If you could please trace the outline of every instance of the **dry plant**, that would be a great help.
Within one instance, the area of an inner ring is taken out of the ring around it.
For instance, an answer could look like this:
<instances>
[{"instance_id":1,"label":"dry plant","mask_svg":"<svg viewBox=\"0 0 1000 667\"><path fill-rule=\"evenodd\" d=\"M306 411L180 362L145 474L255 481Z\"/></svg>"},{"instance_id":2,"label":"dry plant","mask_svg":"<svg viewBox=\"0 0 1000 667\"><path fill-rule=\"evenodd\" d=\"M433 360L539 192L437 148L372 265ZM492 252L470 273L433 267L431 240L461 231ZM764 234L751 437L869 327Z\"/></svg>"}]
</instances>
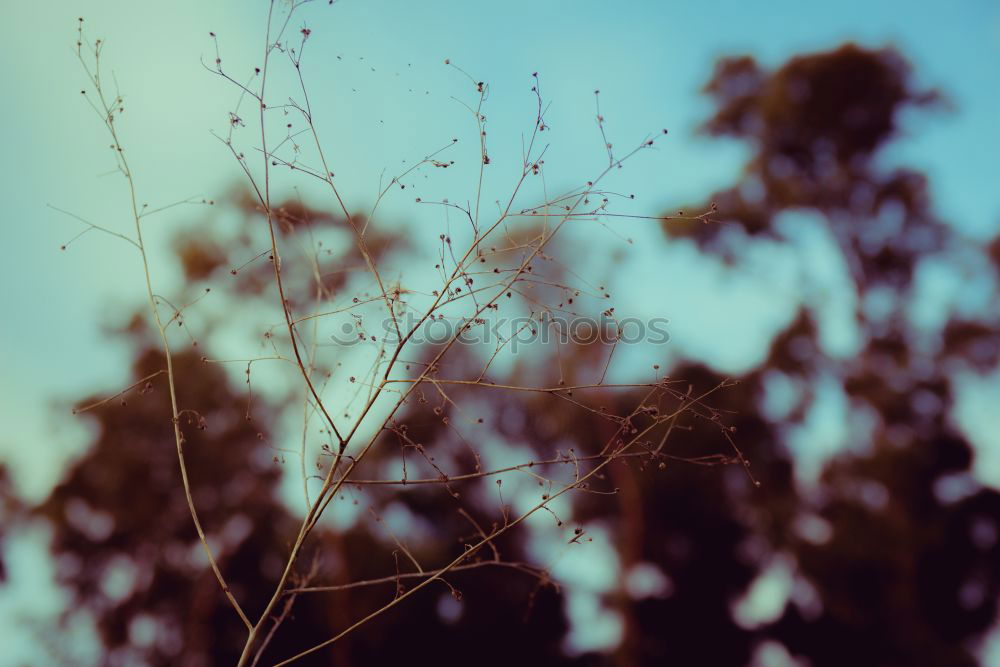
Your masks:
<instances>
[{"instance_id":1,"label":"dry plant","mask_svg":"<svg viewBox=\"0 0 1000 667\"><path fill-rule=\"evenodd\" d=\"M293 24L307 0L291 3L271 1L260 63L237 73L224 64L218 36L211 33L215 58L204 66L233 88L237 103L229 114L228 130L216 136L242 172L254 200L245 236L263 244L259 253L231 270L231 281L260 280L262 268L270 274L270 292L280 313L278 324L263 324L266 353L239 359L203 358L204 363L239 364L250 386L254 364L266 362L294 370L302 413L302 438L295 445L274 446L276 463L297 456L305 511L278 580L259 583L274 588L265 609L244 609L229 585L194 505L185 459L185 428L206 428L206 418L183 402L171 355L177 345L169 331L186 327L185 318L207 295L168 299L155 286L142 230L147 217L170 207L152 208L143 203L118 127L125 101L102 74L104 42L86 40L81 19L77 51L90 86L82 93L104 125L128 194L134 237L87 222L84 232L102 231L125 240L141 255L150 317L161 344L167 367L121 392L144 391L166 379L182 489L210 568L247 634L239 665L257 664L278 628L291 617L296 596L395 583L393 596L331 637L316 637L313 647L275 663L283 666L330 645L436 583L459 593L446 579L449 573L491 567L512 569L550 584L548 571L528 563L502 559L497 540L537 513L550 514L574 545L583 539L583 528L566 526L552 508L556 500L571 494L613 494L604 472L615 461L631 460L661 466L673 458L665 445L687 417L716 423L734 453L689 459L702 464L736 463L748 467L721 416L705 399L729 383L698 390L663 376L655 364L647 382L616 384L605 382L621 334L596 347L595 378L566 381L563 356L585 344L565 341L525 351L552 381L523 384L492 381L494 364L506 364L525 327L536 333L554 313L577 317L594 303L606 320L618 321L608 293L556 258L552 240L567 226L589 224L613 230L625 218L664 219L616 212L612 203L632 197L607 190L602 184L634 157L651 149L667 132L657 130L620 155L608 139L598 103L597 122L605 165L571 190L550 196L545 185L546 109L537 74L532 74L533 126L524 138L513 184L503 199L486 203L488 177L499 167L491 161L485 111L490 87L447 61L467 81L472 100L468 105L479 157L473 166L449 158L459 141L455 138L380 184L378 195L363 216L341 190L306 83L304 54L312 36L309 28ZM371 511L378 529L390 532L396 568L380 578L335 585L313 585L323 575L321 558L303 566L301 555L332 503L348 494L388 489L392 494L438 487L474 533L445 563L426 564ZM531 393L597 416L611 427L600 451L578 453L551 447L542 458L492 468L484 463L489 424L471 414L479 405L476 392ZM412 260L390 279L391 235L379 230L380 205L391 197L440 210L446 231L433 233L438 252L434 269L415 277ZM415 196L416 176L458 169L475 170L474 191L468 199L426 200ZM319 184L333 212L324 214L324 228L306 206L275 200L278 172ZM510 335L469 347L467 337L489 319L527 313ZM356 347L326 343L320 324L338 316L352 318ZM502 482L519 476L536 485L531 502L515 513ZM430 444L419 440L410 425L415 415L434 419L448 436ZM599 406L600 397L612 391L639 396L630 410L615 412ZM446 338L429 343L423 337L428 325L455 322ZM284 98L271 90L282 68L298 88ZM386 452L399 452L400 475L385 476L387 456ZM367 363L365 372L347 376L347 357ZM381 318L386 330L373 335L364 323ZM488 498L493 516L483 517L485 509L466 500ZM680 218L710 222L712 212ZM322 422L319 441L311 423ZM336 155L337 164L349 163L349 157ZM403 285L436 285L425 290Z\"/></svg>"}]
</instances>

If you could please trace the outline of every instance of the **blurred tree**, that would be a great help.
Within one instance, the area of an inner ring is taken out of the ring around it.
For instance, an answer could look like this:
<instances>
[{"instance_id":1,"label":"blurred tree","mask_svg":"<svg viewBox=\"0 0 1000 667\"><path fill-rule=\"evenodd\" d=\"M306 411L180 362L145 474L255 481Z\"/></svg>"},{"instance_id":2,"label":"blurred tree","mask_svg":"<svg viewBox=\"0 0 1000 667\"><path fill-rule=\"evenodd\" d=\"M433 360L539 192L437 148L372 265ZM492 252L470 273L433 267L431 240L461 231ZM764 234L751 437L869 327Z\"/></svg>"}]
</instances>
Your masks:
<instances>
[{"instance_id":1,"label":"blurred tree","mask_svg":"<svg viewBox=\"0 0 1000 667\"><path fill-rule=\"evenodd\" d=\"M97 428L95 444L33 513L50 521L55 530L52 543L59 583L72 593L71 610L83 609L93 613L111 664L222 664L234 661L245 638L232 610L225 602L206 562L183 495L179 492L177 462L170 431L162 426L170 407L161 375L142 385L137 394L117 399L89 413ZM220 368L203 365L195 352L175 356L175 367L193 381L182 384L186 403L200 408L185 413L184 429L193 496L235 595L251 608L262 608L267 592L258 582L273 579L281 565L279 548L296 525L274 494L279 472L271 460L266 430L245 418L247 398L231 390ZM139 344L133 372L136 379L153 375L164 366L162 354Z\"/></svg>"},{"instance_id":2,"label":"blurred tree","mask_svg":"<svg viewBox=\"0 0 1000 667\"><path fill-rule=\"evenodd\" d=\"M15 523L43 519L53 528L51 548L56 561L58 583L72 596L63 621L82 611L93 618L106 651L101 664L198 665L235 664L246 639L244 628L223 596L207 564L183 496L169 419L163 355L140 314L115 331L135 353L129 390L110 399L99 395L81 401L76 410L96 427L95 442L42 503L25 509L3 485L4 517ZM300 522L279 499L278 482L291 451L273 444L280 411L296 397L250 390L250 367L244 364L246 386L237 390L222 364L208 362L196 346L174 354L192 496L231 591L251 616L261 613L270 597ZM481 570L454 573L441 585L339 643L333 654L336 665L411 662L416 651L443 664L464 664L473 653L483 665L509 665L529 650L550 665L577 664L559 649L566 627L556 586L535 573L505 568L486 577ZM236 196L236 210L248 217L236 229L220 226L212 237L200 230L177 237L173 246L186 279L185 303L196 301L208 280L240 274L213 295L232 304L231 310L212 309L199 318L201 338L211 338L241 304L255 309L272 307L268 263L246 263L258 241L244 231L260 221L251 200ZM300 563L297 583L338 584L385 578L386 572L411 570L378 522L359 521L344 531L328 531L321 525ZM263 665L299 653L386 603L415 581L404 579L330 593L299 595L263 655ZM423 562L442 563L477 536L449 492L431 486L407 489L406 502L432 533L409 551ZM334 268L361 261L353 244L328 245L313 263L288 264L285 272L288 300L306 304L317 285L309 279L318 272L324 278L319 289L342 290L346 274ZM343 232L344 220L289 202L277 208L283 233L298 225L313 232ZM353 486L340 495L344 503L363 503L377 513L393 506L395 491L365 496ZM440 418L412 420L412 436L432 441L446 429ZM368 234L368 244L378 254L406 247L401 238ZM497 542L515 559L522 551L517 539ZM320 653L302 659L301 664L330 664L330 654ZM462 614L441 614L442 598L460 606ZM54 661L73 653L52 639ZM434 468L414 461L410 470L433 475ZM517 634L523 644L499 639ZM376 464L388 457L372 456Z\"/></svg>"},{"instance_id":3,"label":"blurred tree","mask_svg":"<svg viewBox=\"0 0 1000 667\"><path fill-rule=\"evenodd\" d=\"M907 109L941 103L941 94L916 88L908 62L893 49L869 50L849 43L833 51L797 57L769 73L748 57L722 60L706 89L719 107L704 129L710 134L744 139L753 149L740 183L713 195L726 224L694 226L670 222L664 232L691 238L708 252L734 259L759 235L786 241L793 219L778 220L781 213L818 213L849 269L858 305L855 319L861 348L846 362L823 353L816 322L821 300L805 301L798 321L774 341L767 361L750 375L739 413L757 415L769 379L780 376L802 390L789 416L741 429L740 439L755 462L785 461L780 444L792 424L801 423L811 401L808 389L822 377L836 378L848 400L849 437L858 443L827 466L819 482L791 508L773 481L764 493L732 496L732 507L751 508L753 535L768 537L768 550L790 554L803 594L773 626L756 629L757 635L775 637L812 665L967 665L975 662L970 649L996 619L1000 566L1000 494L977 485L969 475L973 451L950 417L955 401L953 371L964 366L983 371L996 367L996 322L966 322L953 314L939 331L919 326L912 316L912 306L921 296L915 276L924 261L945 261L960 275L969 257L982 253L934 215L924 176L907 168L885 168L880 151L898 134ZM950 483L964 486L957 497L942 490ZM674 371L687 378L691 368Z\"/></svg>"},{"instance_id":4,"label":"blurred tree","mask_svg":"<svg viewBox=\"0 0 1000 667\"><path fill-rule=\"evenodd\" d=\"M860 345L849 359L825 352L820 322L823 300L806 293L796 320L773 341L764 363L741 378L741 386L713 395L713 405L727 417L763 488L755 490L739 468L694 470L688 465L618 464L612 474L619 502L581 501L579 518L604 524L617 541L622 572L619 590L605 601L625 619L626 637L614 657L617 664L749 664L764 642L780 642L791 655L809 665L973 665L977 643L996 621L1000 582L1000 494L977 483L971 475L972 447L953 422L956 370L992 371L997 367L1000 327L988 312L975 321L950 302L939 329L917 323L912 306L921 296L916 275L924 261L943 262L960 275L999 245L977 247L935 216L924 175L905 167L885 168L881 152L898 134L907 109L944 106L939 92L918 90L906 59L892 49L872 50L849 44L828 52L795 57L774 71L763 70L750 56L721 60L706 89L718 106L704 131L745 141L753 150L740 182L686 209L707 210L717 205L717 225L669 220L662 227L670 239L687 239L735 266L758 237L794 245L788 226L818 217L848 269L847 289L856 295L855 324ZM832 379L846 396L849 446L825 466L819 480L797 482L789 438L818 404L817 385ZM557 417L548 398L505 397L497 411L522 413L521 428L505 434L513 441L543 442L561 432L581 453L599 451L607 429L600 415ZM736 613L737 600L774 564L791 570L792 581L784 609L756 620ZM691 459L719 453L716 425L685 417L677 425L693 430L666 448L674 456ZM682 362L669 371L700 391L719 384L723 376L701 365ZM628 589L628 578L651 563L668 579L666 589L652 595ZM777 380L792 388L788 405L773 415L763 407ZM582 350L563 356L566 365L583 373L601 355ZM634 403L635 396L624 396L606 411L615 415Z\"/></svg>"}]
</instances>

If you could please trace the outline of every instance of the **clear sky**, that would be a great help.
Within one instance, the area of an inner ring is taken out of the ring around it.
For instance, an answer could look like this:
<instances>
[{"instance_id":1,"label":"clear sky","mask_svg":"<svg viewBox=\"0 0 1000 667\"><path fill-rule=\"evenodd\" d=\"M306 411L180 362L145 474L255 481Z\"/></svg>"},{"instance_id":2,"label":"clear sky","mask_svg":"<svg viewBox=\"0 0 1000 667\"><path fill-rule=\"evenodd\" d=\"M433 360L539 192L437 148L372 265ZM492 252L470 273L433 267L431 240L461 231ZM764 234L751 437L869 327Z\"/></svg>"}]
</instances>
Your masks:
<instances>
[{"instance_id":1,"label":"clear sky","mask_svg":"<svg viewBox=\"0 0 1000 667\"><path fill-rule=\"evenodd\" d=\"M941 87L957 105L950 117L911 121L909 136L891 155L929 173L935 200L944 217L973 234L991 234L997 227L1000 205L994 162L1000 143L995 125L1000 103L1000 5L984 0L956 3L851 1L836 3L764 2L430 2L343 0L330 8L321 3L303 13L315 33L306 73L314 84L315 105L330 110L327 132L340 154L351 155L350 172L342 177L354 202L369 203L380 170L425 153L468 121L451 96L464 93L462 79L441 63L447 57L491 84L491 134L514 145L531 120L529 73L540 71L554 129L549 173L573 172L560 167L601 158L593 124L592 89L599 88L612 139L632 143L650 129L668 126L673 134L660 157L629 173L629 183L650 212L692 199L734 178L742 152L738 147L694 137L692 131L710 108L698 91L719 55L748 52L773 65L795 53L831 47L849 39L873 46L895 44L913 61L923 82ZM78 223L46 207L47 203L126 230L119 184L105 174L110 167L103 137L79 96L81 76L72 51L78 14L86 18L89 34L107 39L107 58L129 103L124 132L141 174L140 188L154 205L198 194L216 196L239 178L224 150L208 133L222 128L234 94L200 66L199 58L213 56L209 30L218 32L227 64L246 65L258 53L263 12L244 2L104 2L4 3L0 60L5 98L0 125L7 157L0 166L6 205L2 231L9 258L2 263L4 324L0 331L1 452L35 471L22 485L42 493L57 468L37 451L60 452L72 438L49 418L45 402L122 380L121 352L105 340L100 325L138 297L134 284L118 279L135 268L109 239L91 235L63 254L57 247L80 229ZM684 322L697 319L689 310L701 297L666 293L660 303L679 327L674 341L685 346ZM757 317L766 332L789 310L771 298ZM749 335L748 350L732 349L724 364L743 367L757 343ZM695 349L715 347L701 311ZM164 216L158 223L168 230L181 216Z\"/></svg>"},{"instance_id":2,"label":"clear sky","mask_svg":"<svg viewBox=\"0 0 1000 667\"><path fill-rule=\"evenodd\" d=\"M944 3L908 0L813 3L785 0L762 2L597 1L341 0L330 8L322 1L302 14L313 32L306 72L337 157L350 156L349 164L337 168L346 193L358 206L370 204L379 174L445 143L469 118L450 97L464 95L467 83L442 63L446 57L491 85L490 125L498 156L517 154L520 134L533 123L530 73L539 71L553 129L550 173L582 174L575 167L600 162L600 142L593 123L593 90L599 87L612 141L633 144L648 131L670 127L671 137L655 157L629 172L629 181L642 209L653 213L696 198L735 179L744 153L740 147L695 136L693 130L711 108L698 91L720 55L749 53L771 66L794 54L830 48L850 39L868 46L896 45L913 62L922 83L940 87L955 105L954 113L932 119L911 118L907 136L888 157L928 172L936 206L944 218L972 236L990 236L1000 227L997 156L1000 151L1000 3L984 0ZM202 68L198 58L214 59L209 30L218 33L225 63L251 67L262 43L263 2L100 0L49 3L0 1L0 142L6 153L0 169L3 201L0 289L0 456L11 465L20 490L38 497L59 477L59 461L86 441L82 428L53 414L52 402L119 385L125 377L124 352L105 338L102 327L142 297L138 283L121 279L139 268L112 238L89 235L63 253L58 247L81 229L77 222L46 207L51 204L116 229L128 230L124 192L108 171L113 167L99 125L79 96L82 79L73 50L78 15L85 17L89 34L107 39L106 57L128 102L122 129L146 200L155 206L197 194L217 198L240 178L229 156L208 131L223 129L234 91ZM651 226L633 233L648 242L636 250L637 272L663 270L663 284L697 274L703 291L661 289L655 281L633 301L671 319L674 345L725 369L740 370L754 363L767 336L791 317L796 303L788 257L762 263L759 273L739 285L726 281L717 266L696 262L682 246L656 259L660 233ZM996 417L988 397L1000 398L998 383L989 381L965 409L966 419L983 433ZM179 211L156 219L151 241L167 238L172 227L198 215ZM739 313L745 334L734 344L718 312ZM163 254L153 266L166 284L175 278ZM980 443L996 453L1000 441ZM403 210L390 200L387 215Z\"/></svg>"}]
</instances>

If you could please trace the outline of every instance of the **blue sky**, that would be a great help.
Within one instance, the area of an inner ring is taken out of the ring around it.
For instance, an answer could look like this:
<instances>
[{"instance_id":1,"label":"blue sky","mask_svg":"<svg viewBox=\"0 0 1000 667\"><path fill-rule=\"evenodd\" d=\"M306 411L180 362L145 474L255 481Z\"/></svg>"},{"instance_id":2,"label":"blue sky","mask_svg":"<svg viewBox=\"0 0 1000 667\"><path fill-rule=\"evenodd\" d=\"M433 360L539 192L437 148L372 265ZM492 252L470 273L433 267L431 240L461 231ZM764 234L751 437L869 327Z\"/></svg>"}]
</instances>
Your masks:
<instances>
[{"instance_id":1,"label":"blue sky","mask_svg":"<svg viewBox=\"0 0 1000 667\"><path fill-rule=\"evenodd\" d=\"M768 2L507 2L341 0L331 8L322 2L302 14L313 33L306 72L336 160L345 155L340 182L356 205L370 205L380 173L446 143L470 119L451 96L467 96L467 82L442 63L446 57L491 85L490 137L499 158L517 154L520 134L533 123L530 73L539 71L553 129L548 171L577 180L603 158L593 119L593 90L599 88L612 142L636 144L647 131L670 127L670 137L657 154L627 173L639 209L654 213L696 199L736 178L745 152L741 146L695 136L694 129L711 108L698 91L721 55L749 53L771 66L798 52L822 50L851 39L868 46L896 45L913 63L922 83L940 87L956 105L953 114L909 120L906 137L885 159L927 171L937 210L970 236L988 237L1000 228L1000 188L996 187L1000 93L1000 4L983 0L956 3L843 1L838 3ZM96 1L3 4L0 34L0 72L6 103L0 107L0 131L7 158L0 163L4 200L0 305L5 316L0 335L0 456L11 465L19 488L36 497L58 478L60 462L86 442L81 426L52 416L51 401L72 399L97 387L117 387L125 379L125 352L107 339L101 328L143 297L138 282L121 280L139 268L111 239L89 234L63 254L58 247L79 230L78 223L46 207L48 203L117 229L128 230L124 194L115 178L101 175L113 167L99 125L79 98L82 78L73 54L77 16L85 16L89 34L108 40L106 56L128 103L123 129L144 198L155 206L197 194L217 198L240 178L230 158L208 132L222 129L235 94L199 65L199 57L214 58L208 31L218 32L226 65L251 67L262 41L263 3ZM688 278L702 289L640 293L632 300L672 319L677 348L733 371L752 364L763 340L792 315L796 296L781 293L796 275L791 257L771 256L741 283L728 282L717 266L696 262L688 249L671 248L664 283ZM990 379L972 395L962 417L981 430L993 419L988 397L1000 397L999 385ZM641 241L634 266L662 246L655 228L629 230ZM156 220L150 241L163 241L188 217L179 212ZM166 285L177 278L165 252L154 257L154 271ZM739 312L744 335L733 344L721 314ZM401 215L409 199L387 201L385 218ZM498 167L496 189L504 190L504 175ZM726 340L726 355L710 356ZM460 175L443 188L462 186ZM985 443L995 453L1000 442Z\"/></svg>"},{"instance_id":2,"label":"blue sky","mask_svg":"<svg viewBox=\"0 0 1000 667\"><path fill-rule=\"evenodd\" d=\"M629 182L647 211L692 199L735 178L743 152L741 147L693 136L692 130L711 108L697 92L718 55L747 52L772 65L797 52L827 48L849 39L873 46L895 44L912 60L922 81L943 88L958 109L946 117L911 120L908 137L888 157L928 171L939 211L960 228L984 236L996 231L1000 202L992 161L1000 145L994 121L1000 104L996 65L1000 50L1000 6L984 0L956 4L897 2L795 3L592 2L418 3L343 0L332 7L317 5L303 13L314 33L308 67L318 108L330 110L326 136L351 162L346 191L360 204L370 202L380 170L425 153L469 121L451 96L464 94L462 78L441 63L447 57L491 84L490 129L497 144L514 143L531 121L529 73L540 71L554 129L549 173L574 173L570 167L601 159L593 120L593 88L602 89L602 108L613 140L632 144L648 130L668 126L673 134L657 159L629 172ZM225 152L207 133L222 128L234 94L198 64L213 53L208 30L219 33L226 64L251 64L259 47L263 10L247 10L250 3L112 2L6 4L0 54L6 98L0 125L8 157L1 165L7 208L3 229L5 245L16 250L0 268L7 289L0 296L9 319L0 331L0 385L5 432L0 438L0 451L30 469L41 493L57 469L46 456L24 455L26 444L47 440L46 455L61 451L74 437L57 433L44 405L51 397L72 397L99 384L112 386L123 378L122 352L104 340L100 325L138 297L134 285L118 279L135 268L113 243L93 235L61 254L57 247L79 230L77 223L45 207L49 204L126 228L118 183L103 174L110 168L102 136L79 97L80 75L72 50L77 15L85 16L90 34L108 39L107 58L129 103L125 135L141 172L140 189L155 204L198 194L217 195L238 178ZM691 297L672 310L673 320L692 319L682 310ZM158 221L166 231L180 216Z\"/></svg>"}]
</instances>

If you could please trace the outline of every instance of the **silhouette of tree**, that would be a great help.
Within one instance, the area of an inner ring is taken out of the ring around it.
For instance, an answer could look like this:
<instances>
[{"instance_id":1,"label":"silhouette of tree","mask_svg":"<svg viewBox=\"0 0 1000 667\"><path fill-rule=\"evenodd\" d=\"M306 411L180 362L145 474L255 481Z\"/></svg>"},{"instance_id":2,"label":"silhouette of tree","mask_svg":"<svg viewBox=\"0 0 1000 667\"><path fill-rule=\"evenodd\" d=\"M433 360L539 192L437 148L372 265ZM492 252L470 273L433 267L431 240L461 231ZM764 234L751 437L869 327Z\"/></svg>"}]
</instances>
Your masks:
<instances>
[{"instance_id":1,"label":"silhouette of tree","mask_svg":"<svg viewBox=\"0 0 1000 667\"><path fill-rule=\"evenodd\" d=\"M754 237L788 239L779 214L805 211L819 214L845 260L857 298L856 323L862 341L857 354L844 362L826 355L817 341L816 311L823 303L805 301L795 323L773 342L768 360L745 379L752 388L736 408L743 414L755 414L769 374L780 373L804 389L824 375L839 381L849 402L850 437L859 442L826 467L817 486L800 495L790 513L787 498L773 498L773 491L733 498L732 508L750 506L771 530L754 529L754 536L767 535L770 551L787 551L815 600L790 604L775 625L757 630L758 635L774 637L814 665L975 664L969 647L995 620L1000 558L997 541L1000 496L969 479L971 447L949 416L956 400L953 370L963 365L984 371L996 366L996 321L965 321L953 316L941 330L928 330L916 323L908 310L920 296L915 276L923 261L946 260L957 272L970 254L981 253L935 215L923 175L907 168L882 168L881 150L900 134L901 118L908 109L942 104L941 94L917 89L907 61L893 49L869 50L849 43L833 51L796 57L772 72L763 71L751 57L722 60L706 89L719 108L704 127L709 134L744 139L753 151L739 183L711 196L726 224L694 226L671 222L663 230L691 238L708 252L735 259ZM806 389L789 417L756 425L756 431L741 430L740 440L755 463L784 460L776 450L790 424L800 422L812 398ZM941 483L964 479L967 488L958 500L941 493ZM819 535L795 524L811 512L821 520Z\"/></svg>"}]
</instances>

